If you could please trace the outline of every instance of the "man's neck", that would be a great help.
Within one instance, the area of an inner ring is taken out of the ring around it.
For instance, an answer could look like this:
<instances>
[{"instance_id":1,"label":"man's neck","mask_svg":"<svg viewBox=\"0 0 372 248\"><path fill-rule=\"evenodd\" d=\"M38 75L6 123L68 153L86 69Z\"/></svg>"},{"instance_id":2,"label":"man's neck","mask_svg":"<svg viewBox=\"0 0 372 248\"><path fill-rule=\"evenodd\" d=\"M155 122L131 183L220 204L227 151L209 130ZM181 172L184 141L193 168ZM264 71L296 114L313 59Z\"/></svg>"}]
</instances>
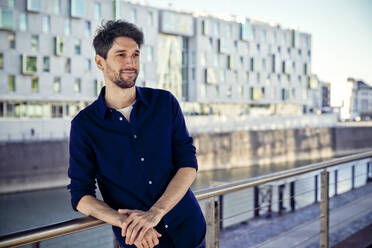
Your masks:
<instances>
[{"instance_id":1,"label":"man's neck","mask_svg":"<svg viewBox=\"0 0 372 248\"><path fill-rule=\"evenodd\" d=\"M120 109L132 105L136 98L136 90L134 85L132 88L126 88L124 89L112 84L106 84L105 97L104 95L106 105L111 108L116 109Z\"/></svg>"}]
</instances>

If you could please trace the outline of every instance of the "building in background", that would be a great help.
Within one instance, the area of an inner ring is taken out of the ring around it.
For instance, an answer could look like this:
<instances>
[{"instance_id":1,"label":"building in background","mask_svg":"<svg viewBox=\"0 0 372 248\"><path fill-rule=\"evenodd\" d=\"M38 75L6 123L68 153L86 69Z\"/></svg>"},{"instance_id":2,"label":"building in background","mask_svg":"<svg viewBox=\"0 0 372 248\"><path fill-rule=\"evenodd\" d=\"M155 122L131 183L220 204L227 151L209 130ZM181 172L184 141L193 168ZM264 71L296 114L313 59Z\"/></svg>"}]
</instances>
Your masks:
<instances>
[{"instance_id":1,"label":"building in background","mask_svg":"<svg viewBox=\"0 0 372 248\"><path fill-rule=\"evenodd\" d=\"M322 113L332 112L331 103L331 83L329 82L324 82L323 80L322 85Z\"/></svg>"},{"instance_id":2,"label":"building in background","mask_svg":"<svg viewBox=\"0 0 372 248\"><path fill-rule=\"evenodd\" d=\"M362 120L372 120L372 87L366 83L361 80L356 79L352 78L347 79L348 92L347 97L344 101L346 103L343 107L343 119L347 119L359 121Z\"/></svg>"},{"instance_id":3,"label":"building in background","mask_svg":"<svg viewBox=\"0 0 372 248\"><path fill-rule=\"evenodd\" d=\"M95 99L104 82L101 74L94 64L94 50L92 46L92 40L95 31L103 19L124 19L137 25L144 31L145 41L141 51L141 62L137 85L170 90L180 101L185 114L250 115L270 115L279 114L286 115L301 114L309 109L309 97L313 97L320 87L309 88L311 71L311 35L292 29L283 28L277 24L272 24L236 16L215 16L205 13L156 8L151 6L117 0L67 0L9 0L0 2L0 119L45 120L58 119L68 121L81 109ZM36 133L42 128L35 126Z\"/></svg>"}]
</instances>

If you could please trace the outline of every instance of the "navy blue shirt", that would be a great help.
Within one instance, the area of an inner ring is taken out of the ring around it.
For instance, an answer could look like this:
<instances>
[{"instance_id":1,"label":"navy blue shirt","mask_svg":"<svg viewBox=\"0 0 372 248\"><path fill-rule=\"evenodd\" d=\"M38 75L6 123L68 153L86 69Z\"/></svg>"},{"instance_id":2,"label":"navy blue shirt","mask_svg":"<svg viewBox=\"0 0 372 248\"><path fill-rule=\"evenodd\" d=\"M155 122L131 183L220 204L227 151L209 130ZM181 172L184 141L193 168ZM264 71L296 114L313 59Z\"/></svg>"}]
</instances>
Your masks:
<instances>
[{"instance_id":1,"label":"navy blue shirt","mask_svg":"<svg viewBox=\"0 0 372 248\"><path fill-rule=\"evenodd\" d=\"M130 115L130 122L119 112L106 106L104 98L105 92L105 86L96 101L81 111L71 122L70 145L70 163L68 172L71 182L68 187L71 193L71 200L74 211L80 199L87 194L95 197L96 181L105 202L114 209L136 209L145 211L149 210L164 192L167 186L178 170L183 167L198 168L193 141L187 130L182 112L178 103L174 96L165 90L136 87L136 101ZM171 243L178 248L188 248L195 247L204 239L206 228L205 220L198 203L190 188L185 195L175 207L164 216L162 220L156 228L163 236L158 247L172 247ZM125 244L120 228L113 226L113 230L117 238L123 247L134 247Z\"/></svg>"}]
</instances>

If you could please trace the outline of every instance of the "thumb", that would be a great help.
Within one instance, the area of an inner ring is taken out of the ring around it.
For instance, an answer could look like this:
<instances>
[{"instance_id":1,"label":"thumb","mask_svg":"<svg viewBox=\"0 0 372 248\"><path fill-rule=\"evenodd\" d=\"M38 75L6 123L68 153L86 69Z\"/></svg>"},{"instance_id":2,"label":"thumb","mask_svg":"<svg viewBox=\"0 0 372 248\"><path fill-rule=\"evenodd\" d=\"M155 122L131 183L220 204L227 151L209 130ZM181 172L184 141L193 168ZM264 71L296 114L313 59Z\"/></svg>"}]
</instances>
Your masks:
<instances>
[{"instance_id":1,"label":"thumb","mask_svg":"<svg viewBox=\"0 0 372 248\"><path fill-rule=\"evenodd\" d=\"M161 237L162 235L158 232L155 230L154 230L157 236L157 237Z\"/></svg>"},{"instance_id":2,"label":"thumb","mask_svg":"<svg viewBox=\"0 0 372 248\"><path fill-rule=\"evenodd\" d=\"M118 212L122 214L131 214L132 210L126 209L118 209Z\"/></svg>"}]
</instances>

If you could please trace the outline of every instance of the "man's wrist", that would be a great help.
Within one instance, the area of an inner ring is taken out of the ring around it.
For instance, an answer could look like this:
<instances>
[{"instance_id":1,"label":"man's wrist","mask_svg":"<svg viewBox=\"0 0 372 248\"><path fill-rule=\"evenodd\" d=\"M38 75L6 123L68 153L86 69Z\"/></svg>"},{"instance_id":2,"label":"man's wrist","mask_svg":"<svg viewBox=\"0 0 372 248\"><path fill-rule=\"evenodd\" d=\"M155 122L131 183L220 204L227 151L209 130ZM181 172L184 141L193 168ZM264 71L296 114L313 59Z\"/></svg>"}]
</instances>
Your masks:
<instances>
[{"instance_id":1,"label":"man's wrist","mask_svg":"<svg viewBox=\"0 0 372 248\"><path fill-rule=\"evenodd\" d=\"M154 205L149 211L151 212L160 219L162 219L166 213L166 210L160 207Z\"/></svg>"}]
</instances>

